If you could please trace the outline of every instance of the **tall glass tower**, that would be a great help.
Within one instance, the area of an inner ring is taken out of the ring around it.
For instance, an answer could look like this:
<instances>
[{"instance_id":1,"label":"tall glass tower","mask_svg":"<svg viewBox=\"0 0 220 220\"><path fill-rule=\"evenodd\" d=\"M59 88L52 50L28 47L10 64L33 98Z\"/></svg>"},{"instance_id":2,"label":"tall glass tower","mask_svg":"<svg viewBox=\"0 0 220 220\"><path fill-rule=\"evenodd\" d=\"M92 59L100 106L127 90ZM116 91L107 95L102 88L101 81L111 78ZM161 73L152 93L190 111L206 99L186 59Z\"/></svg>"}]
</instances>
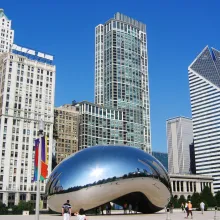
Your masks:
<instances>
[{"instance_id":1,"label":"tall glass tower","mask_svg":"<svg viewBox=\"0 0 220 220\"><path fill-rule=\"evenodd\" d=\"M209 49L208 45L197 57L189 67L188 69L189 73L189 80L190 92L192 115L193 124L194 142L195 154L196 170L196 174L212 175L214 179L214 192L220 191L220 165L219 161L220 157L220 51L213 48Z\"/></svg>"},{"instance_id":2,"label":"tall glass tower","mask_svg":"<svg viewBox=\"0 0 220 220\"><path fill-rule=\"evenodd\" d=\"M140 22L117 12L112 19L108 20L105 24L101 24L96 27L95 35L95 103L98 104L119 109L125 111L124 126L126 131L124 144L138 147L148 152L151 152L150 116L149 90L148 73L148 62L146 42L146 25Z\"/></svg>"}]
</instances>

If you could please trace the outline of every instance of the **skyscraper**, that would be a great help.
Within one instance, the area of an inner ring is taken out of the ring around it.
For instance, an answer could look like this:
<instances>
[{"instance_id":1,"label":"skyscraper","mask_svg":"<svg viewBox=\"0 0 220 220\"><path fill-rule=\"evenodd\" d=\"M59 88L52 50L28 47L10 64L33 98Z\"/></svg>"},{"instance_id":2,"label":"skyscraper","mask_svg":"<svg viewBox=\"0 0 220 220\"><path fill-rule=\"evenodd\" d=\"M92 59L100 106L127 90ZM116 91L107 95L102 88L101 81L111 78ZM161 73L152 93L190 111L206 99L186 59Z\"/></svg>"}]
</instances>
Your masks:
<instances>
[{"instance_id":1,"label":"skyscraper","mask_svg":"<svg viewBox=\"0 0 220 220\"><path fill-rule=\"evenodd\" d=\"M53 117L54 113L55 77L55 66L53 63L53 56L27 48L13 44L14 36L14 32L11 28L11 22L0 8L0 99L0 202L10 206L16 205L20 201L30 201L35 204L36 196L36 184L32 182L34 171L34 141L38 136L38 123L41 118L45 123L45 133L48 137L48 173L50 174L51 170L52 154L53 126L54 121ZM40 193L44 194L45 190L45 180L41 185ZM46 200L44 200L44 207L46 207Z\"/></svg>"},{"instance_id":2,"label":"skyscraper","mask_svg":"<svg viewBox=\"0 0 220 220\"><path fill-rule=\"evenodd\" d=\"M95 40L95 103L109 107L123 110L125 113L125 129L127 132L125 138L124 144L138 147L148 152L151 152L150 116L149 88L148 75L148 61L146 43L146 25L140 22L122 14L116 13L113 18L109 19L105 24L101 24L97 26L95 31L96 35Z\"/></svg>"},{"instance_id":3,"label":"skyscraper","mask_svg":"<svg viewBox=\"0 0 220 220\"><path fill-rule=\"evenodd\" d=\"M0 54L0 78L1 82L0 87L0 161L0 195L1 201L7 205L12 206L16 204L21 200L27 201L31 200L35 204L36 192L36 184L32 182L34 171L34 152L33 148L34 144L34 140L38 138L38 123L41 118L45 123L45 127L44 131L47 136L49 141L48 146L48 172L51 172L52 149L53 127L54 97L55 91L55 67L53 64L53 57L46 54L15 45L13 45L12 52ZM45 193L45 182L41 184L41 193ZM46 199L44 205L46 206Z\"/></svg>"},{"instance_id":4,"label":"skyscraper","mask_svg":"<svg viewBox=\"0 0 220 220\"><path fill-rule=\"evenodd\" d=\"M56 162L59 163L65 158L78 151L78 133L79 113L79 109L80 108L75 105L68 104L58 107L56 107L54 113L55 116L54 127L57 132L56 145L56 149L55 153L56 157Z\"/></svg>"},{"instance_id":5,"label":"skyscraper","mask_svg":"<svg viewBox=\"0 0 220 220\"><path fill-rule=\"evenodd\" d=\"M196 173L199 174L212 175L214 178L214 192L220 190L220 165L219 161L220 157L219 151L220 153L220 52L213 48L209 48L207 45L188 68L189 76L189 82L191 103L192 117L193 123L194 143L195 151L196 169Z\"/></svg>"},{"instance_id":6,"label":"skyscraper","mask_svg":"<svg viewBox=\"0 0 220 220\"><path fill-rule=\"evenodd\" d=\"M85 101L79 103L80 114L79 127L79 150L83 149L89 146L100 145L108 145L106 144L115 145L123 145L125 140L124 119L124 112L120 110L113 108L108 108L92 103Z\"/></svg>"},{"instance_id":7,"label":"skyscraper","mask_svg":"<svg viewBox=\"0 0 220 220\"><path fill-rule=\"evenodd\" d=\"M7 16L4 14L4 10L2 9L0 9L0 54L4 52L9 52L13 44L14 38L14 30L11 29L11 20L9 20Z\"/></svg>"},{"instance_id":8,"label":"skyscraper","mask_svg":"<svg viewBox=\"0 0 220 220\"><path fill-rule=\"evenodd\" d=\"M171 173L179 173L181 174L190 172L190 158L189 145L192 144L193 140L193 134L192 123L191 119L183 117L175 117L177 118L168 119L166 124L167 130L167 135L168 157L168 172Z\"/></svg>"}]
</instances>

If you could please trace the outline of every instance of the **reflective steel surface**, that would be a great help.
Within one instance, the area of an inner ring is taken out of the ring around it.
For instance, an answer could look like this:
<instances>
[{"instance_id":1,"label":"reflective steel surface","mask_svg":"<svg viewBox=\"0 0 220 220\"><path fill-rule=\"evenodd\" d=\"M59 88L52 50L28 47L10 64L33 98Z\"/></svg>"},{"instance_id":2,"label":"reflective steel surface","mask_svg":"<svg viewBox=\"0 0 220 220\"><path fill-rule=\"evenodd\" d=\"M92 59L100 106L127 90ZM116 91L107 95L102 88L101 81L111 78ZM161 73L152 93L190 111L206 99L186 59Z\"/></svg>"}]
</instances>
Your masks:
<instances>
[{"instance_id":1,"label":"reflective steel surface","mask_svg":"<svg viewBox=\"0 0 220 220\"><path fill-rule=\"evenodd\" d=\"M72 155L59 164L53 171L50 176L46 187L46 191L48 195L48 203L50 208L55 211L60 212L63 203L68 199L69 199L74 211L77 211L81 208L88 210L105 204L109 202L113 202L122 206L125 203L132 204L133 209L138 209L138 211L145 213L150 213L158 211L164 208L167 204L171 195L171 189L169 177L165 169L158 160L143 151L133 147L121 146L111 146L96 146L87 148Z\"/></svg>"}]
</instances>

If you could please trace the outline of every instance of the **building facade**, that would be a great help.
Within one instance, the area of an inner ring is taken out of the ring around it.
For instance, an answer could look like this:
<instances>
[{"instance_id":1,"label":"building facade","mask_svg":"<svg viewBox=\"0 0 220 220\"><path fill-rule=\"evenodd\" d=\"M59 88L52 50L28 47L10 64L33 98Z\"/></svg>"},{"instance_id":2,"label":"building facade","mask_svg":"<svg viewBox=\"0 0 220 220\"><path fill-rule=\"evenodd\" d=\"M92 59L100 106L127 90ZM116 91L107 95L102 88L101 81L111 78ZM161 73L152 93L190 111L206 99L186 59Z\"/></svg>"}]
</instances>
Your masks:
<instances>
[{"instance_id":1,"label":"building facade","mask_svg":"<svg viewBox=\"0 0 220 220\"><path fill-rule=\"evenodd\" d=\"M196 169L195 158L195 154L194 141L191 145L190 143L189 149L190 153L190 173L192 174L196 174Z\"/></svg>"},{"instance_id":2,"label":"building facade","mask_svg":"<svg viewBox=\"0 0 220 220\"><path fill-rule=\"evenodd\" d=\"M4 52L9 52L12 47L14 40L14 30L11 29L11 20L9 20L5 14L3 9L0 9L0 54Z\"/></svg>"},{"instance_id":3,"label":"building facade","mask_svg":"<svg viewBox=\"0 0 220 220\"><path fill-rule=\"evenodd\" d=\"M152 151L152 156L153 156L162 163L162 164L167 171L168 171L168 153L158 152Z\"/></svg>"},{"instance_id":4,"label":"building facade","mask_svg":"<svg viewBox=\"0 0 220 220\"><path fill-rule=\"evenodd\" d=\"M54 113L55 117L54 126L57 132L56 145L56 149L55 153L56 157L56 162L59 163L68 156L78 151L78 137L79 111L79 107L75 105L67 104L62 106L55 108Z\"/></svg>"},{"instance_id":5,"label":"building facade","mask_svg":"<svg viewBox=\"0 0 220 220\"><path fill-rule=\"evenodd\" d=\"M195 152L196 170L196 174L212 175L214 178L214 192L220 190L220 165L219 161L220 157L220 99L220 51L213 48L209 49L207 45L188 68L191 105L193 125L194 141Z\"/></svg>"},{"instance_id":6,"label":"building facade","mask_svg":"<svg viewBox=\"0 0 220 220\"><path fill-rule=\"evenodd\" d=\"M36 184L32 182L34 171L34 142L38 135L38 123L41 118L45 123L45 135L47 135L49 140L48 147L48 169L49 175L51 171L53 124L55 84L55 67L53 64L53 57L49 55L22 47L13 44L12 53L4 53L0 55L0 195L1 201L7 205L12 206L16 204L21 200L27 201L31 200L35 204L36 194ZM45 182L42 182L40 190L42 194L45 192ZM44 208L46 205L46 201L44 201Z\"/></svg>"},{"instance_id":7,"label":"building facade","mask_svg":"<svg viewBox=\"0 0 220 220\"><path fill-rule=\"evenodd\" d=\"M167 136L168 158L168 172L172 174L173 173L177 174L177 173L181 174L190 172L190 159L189 146L193 141L193 137L192 120L188 118L182 117L178 117L167 120L166 124L167 130Z\"/></svg>"},{"instance_id":8,"label":"building facade","mask_svg":"<svg viewBox=\"0 0 220 220\"><path fill-rule=\"evenodd\" d=\"M188 199L194 192L201 193L205 186L208 186L211 190L212 194L214 192L213 187L213 180L212 176L199 175L195 175L169 174L171 183L172 191L173 196L175 196L179 198L181 195L185 196L186 199Z\"/></svg>"},{"instance_id":9,"label":"building facade","mask_svg":"<svg viewBox=\"0 0 220 220\"><path fill-rule=\"evenodd\" d=\"M95 103L107 107L119 109L126 113L125 122L126 122L125 129L127 132L125 135L125 144L138 147L148 152L151 152L150 114L149 88L148 73L148 58L147 54L146 25L140 22L117 12L114 17L109 20L104 24L98 25L95 30Z\"/></svg>"},{"instance_id":10,"label":"building facade","mask_svg":"<svg viewBox=\"0 0 220 220\"><path fill-rule=\"evenodd\" d=\"M103 107L103 106L92 103L86 101L82 101L84 102L79 103L80 114L79 127L79 151L90 146L105 144L106 145L125 145L125 133L126 135L125 126L125 121L124 123L125 114L123 111L112 108Z\"/></svg>"}]
</instances>

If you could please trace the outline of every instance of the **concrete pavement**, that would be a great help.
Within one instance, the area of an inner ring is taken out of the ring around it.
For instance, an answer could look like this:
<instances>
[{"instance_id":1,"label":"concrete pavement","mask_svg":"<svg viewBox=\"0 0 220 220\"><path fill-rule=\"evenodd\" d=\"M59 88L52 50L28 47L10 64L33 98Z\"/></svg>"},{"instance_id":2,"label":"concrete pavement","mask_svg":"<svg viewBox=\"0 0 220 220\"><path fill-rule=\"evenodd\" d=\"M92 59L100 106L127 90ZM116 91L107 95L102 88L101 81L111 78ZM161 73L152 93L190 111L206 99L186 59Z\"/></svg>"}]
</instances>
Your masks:
<instances>
[{"instance_id":1,"label":"concrete pavement","mask_svg":"<svg viewBox=\"0 0 220 220\"><path fill-rule=\"evenodd\" d=\"M88 216L88 220L148 220L146 219L153 220L167 220L167 216L165 212L158 212L160 213L150 214L138 214L116 215L110 215ZM206 211L202 216L201 212L193 212L193 219L196 220L214 220L214 217L215 212L213 211ZM35 216L33 215L28 216L16 215L9 215L1 216L0 214L0 220L35 220ZM62 216L52 215L41 215L39 220L63 220ZM171 220L178 220L185 219L186 214L181 212L175 212L175 209L174 212L171 216ZM76 220L76 216L72 216L70 220ZM216 220L220 220L220 216L220 212L216 214L219 216ZM191 218L192 217L188 218L191 219Z\"/></svg>"}]
</instances>

